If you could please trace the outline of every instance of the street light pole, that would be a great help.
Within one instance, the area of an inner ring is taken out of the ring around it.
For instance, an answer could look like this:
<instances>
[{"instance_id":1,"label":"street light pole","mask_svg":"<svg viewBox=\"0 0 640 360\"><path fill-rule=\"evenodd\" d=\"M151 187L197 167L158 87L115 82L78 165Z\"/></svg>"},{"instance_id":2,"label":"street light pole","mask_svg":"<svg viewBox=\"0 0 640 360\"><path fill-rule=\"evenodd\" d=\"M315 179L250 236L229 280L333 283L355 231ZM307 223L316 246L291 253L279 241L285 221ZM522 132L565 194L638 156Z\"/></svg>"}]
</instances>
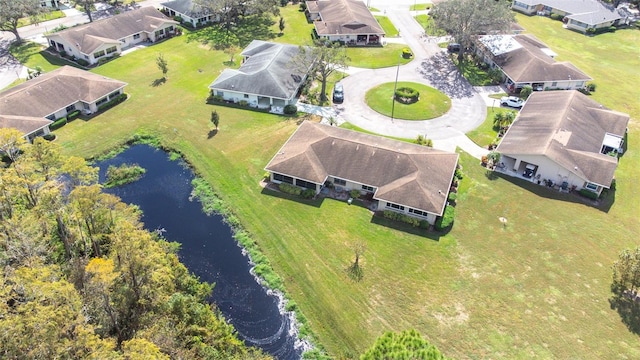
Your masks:
<instances>
[{"instance_id":1,"label":"street light pole","mask_svg":"<svg viewBox=\"0 0 640 360\"><path fill-rule=\"evenodd\" d=\"M399 73L400 61L401 58L399 56L397 68L396 75L392 97L392 105L391 120L393 123L394 117L395 102L395 98L397 87L398 77Z\"/></svg>"}]
</instances>

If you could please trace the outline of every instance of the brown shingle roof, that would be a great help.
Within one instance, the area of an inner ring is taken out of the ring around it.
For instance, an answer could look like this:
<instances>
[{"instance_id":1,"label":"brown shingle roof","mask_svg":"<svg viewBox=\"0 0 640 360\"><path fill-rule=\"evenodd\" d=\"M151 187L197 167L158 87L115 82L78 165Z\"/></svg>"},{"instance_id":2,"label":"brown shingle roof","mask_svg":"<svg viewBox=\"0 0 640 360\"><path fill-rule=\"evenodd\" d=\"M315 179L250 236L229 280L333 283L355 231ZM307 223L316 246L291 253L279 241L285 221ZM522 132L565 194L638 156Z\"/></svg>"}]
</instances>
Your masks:
<instances>
[{"instance_id":1,"label":"brown shingle roof","mask_svg":"<svg viewBox=\"0 0 640 360\"><path fill-rule=\"evenodd\" d=\"M316 1L307 1L307 7L319 12L322 21L314 21L316 32L320 35L349 34L371 34L384 35L385 33L364 3L358 0L320 0Z\"/></svg>"},{"instance_id":2,"label":"brown shingle roof","mask_svg":"<svg viewBox=\"0 0 640 360\"><path fill-rule=\"evenodd\" d=\"M73 46L76 46L81 53L90 54L103 44L119 43L119 40L132 35L143 32L151 33L163 24L169 23L178 24L178 22L170 19L153 7L142 7L135 10L127 11L109 18L82 25L51 34L50 36L59 36Z\"/></svg>"},{"instance_id":3,"label":"brown shingle roof","mask_svg":"<svg viewBox=\"0 0 640 360\"><path fill-rule=\"evenodd\" d=\"M270 172L279 173L321 184L330 176L352 181L378 188L373 198L399 204L438 215L442 214L458 158L457 154L436 150L431 148L356 132L335 127L308 122L303 123L268 164L265 169Z\"/></svg>"},{"instance_id":4,"label":"brown shingle roof","mask_svg":"<svg viewBox=\"0 0 640 360\"><path fill-rule=\"evenodd\" d=\"M534 92L529 98L515 121L505 135L497 149L500 153L520 155L544 155L570 171L591 182L608 187L612 180L617 163L616 158L600 153L606 133L624 137L629 120L629 115L610 110L577 91L550 91L548 92Z\"/></svg>"},{"instance_id":5,"label":"brown shingle roof","mask_svg":"<svg viewBox=\"0 0 640 360\"><path fill-rule=\"evenodd\" d=\"M542 50L548 48L547 46L532 35L524 34L519 35L489 35L481 37L481 43L485 38L483 46L493 54L493 61L502 69L504 73L516 83L525 82L533 82L560 81L569 79L576 80L592 80L589 76L569 62L557 62ZM506 49L498 50L493 47L492 41L511 39L517 43L510 49Z\"/></svg>"},{"instance_id":6,"label":"brown shingle roof","mask_svg":"<svg viewBox=\"0 0 640 360\"><path fill-rule=\"evenodd\" d=\"M5 115L0 115L0 128L14 128L20 131L25 134L29 134L50 124L52 121L47 119L36 117Z\"/></svg>"},{"instance_id":7,"label":"brown shingle roof","mask_svg":"<svg viewBox=\"0 0 640 360\"><path fill-rule=\"evenodd\" d=\"M6 115L36 117L45 117L79 101L91 103L125 86L126 83L95 74L69 66L62 67L21 84L0 93L0 115Z\"/></svg>"}]
</instances>

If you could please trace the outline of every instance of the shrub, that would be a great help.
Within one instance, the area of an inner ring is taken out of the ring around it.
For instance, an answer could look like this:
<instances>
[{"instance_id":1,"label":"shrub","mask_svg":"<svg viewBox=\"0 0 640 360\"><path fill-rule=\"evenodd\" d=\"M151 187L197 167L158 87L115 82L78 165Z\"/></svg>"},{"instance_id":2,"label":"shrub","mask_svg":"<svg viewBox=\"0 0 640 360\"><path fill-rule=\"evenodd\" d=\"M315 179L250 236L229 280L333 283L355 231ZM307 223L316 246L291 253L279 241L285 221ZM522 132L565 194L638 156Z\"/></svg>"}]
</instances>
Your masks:
<instances>
[{"instance_id":1,"label":"shrub","mask_svg":"<svg viewBox=\"0 0 640 360\"><path fill-rule=\"evenodd\" d=\"M278 186L279 190L285 193L293 195L301 195L302 191L302 189L296 186L286 183L280 183Z\"/></svg>"},{"instance_id":2,"label":"shrub","mask_svg":"<svg viewBox=\"0 0 640 360\"><path fill-rule=\"evenodd\" d=\"M356 189L351 189L349 193L351 197L352 198L356 199L357 198L360 196L360 191Z\"/></svg>"},{"instance_id":3,"label":"shrub","mask_svg":"<svg viewBox=\"0 0 640 360\"><path fill-rule=\"evenodd\" d=\"M587 90L591 92L595 92L596 90L596 84L594 83L588 83L586 86Z\"/></svg>"},{"instance_id":4,"label":"shrub","mask_svg":"<svg viewBox=\"0 0 640 360\"><path fill-rule=\"evenodd\" d=\"M123 185L139 180L144 174L146 170L137 164L123 164L117 167L112 165L108 167L106 174L106 181L103 185L107 188Z\"/></svg>"},{"instance_id":5,"label":"shrub","mask_svg":"<svg viewBox=\"0 0 640 360\"><path fill-rule=\"evenodd\" d=\"M178 22L181 23L183 22L183 20L181 16L177 16L177 15L173 17L173 20Z\"/></svg>"},{"instance_id":6,"label":"shrub","mask_svg":"<svg viewBox=\"0 0 640 360\"><path fill-rule=\"evenodd\" d=\"M314 197L316 194L315 190L311 189L306 189L301 192L301 196L306 199L310 199Z\"/></svg>"},{"instance_id":7,"label":"shrub","mask_svg":"<svg viewBox=\"0 0 640 360\"><path fill-rule=\"evenodd\" d=\"M63 117L61 118L56 120L52 123L49 126L50 130L55 130L60 128L66 124L67 122L67 117Z\"/></svg>"},{"instance_id":8,"label":"shrub","mask_svg":"<svg viewBox=\"0 0 640 360\"><path fill-rule=\"evenodd\" d=\"M214 95L209 98L216 102L224 102L224 99L222 95Z\"/></svg>"},{"instance_id":9,"label":"shrub","mask_svg":"<svg viewBox=\"0 0 640 360\"><path fill-rule=\"evenodd\" d=\"M455 172L455 177L460 180L461 180L465 177L464 176L461 170L460 169L456 169Z\"/></svg>"},{"instance_id":10,"label":"shrub","mask_svg":"<svg viewBox=\"0 0 640 360\"><path fill-rule=\"evenodd\" d=\"M248 102L245 100L240 100L239 103L239 105L244 107L248 106Z\"/></svg>"},{"instance_id":11,"label":"shrub","mask_svg":"<svg viewBox=\"0 0 640 360\"><path fill-rule=\"evenodd\" d=\"M521 98L525 100L527 100L530 95L532 94L533 90L532 86L530 85L526 85L521 89L520 96Z\"/></svg>"},{"instance_id":12,"label":"shrub","mask_svg":"<svg viewBox=\"0 0 640 360\"><path fill-rule=\"evenodd\" d=\"M586 28L586 33L589 34L594 34L596 33L596 29L594 28L588 28L587 30Z\"/></svg>"},{"instance_id":13,"label":"shrub","mask_svg":"<svg viewBox=\"0 0 640 360\"><path fill-rule=\"evenodd\" d=\"M77 60L76 58L76 61L79 65L84 66L88 66L89 64L89 62L87 60L78 58Z\"/></svg>"},{"instance_id":14,"label":"shrub","mask_svg":"<svg viewBox=\"0 0 640 360\"><path fill-rule=\"evenodd\" d=\"M419 92L416 90L412 88L408 87L401 87L395 90L395 100L405 104L409 104L417 102L419 99Z\"/></svg>"},{"instance_id":15,"label":"shrub","mask_svg":"<svg viewBox=\"0 0 640 360\"><path fill-rule=\"evenodd\" d=\"M590 199L595 200L598 198L598 194L594 192L584 188L579 190L579 194Z\"/></svg>"},{"instance_id":16,"label":"shrub","mask_svg":"<svg viewBox=\"0 0 640 360\"><path fill-rule=\"evenodd\" d=\"M127 99L127 95L123 93L124 94L121 94L115 98L105 103L98 106L98 111L101 111L107 109L120 103Z\"/></svg>"},{"instance_id":17,"label":"shrub","mask_svg":"<svg viewBox=\"0 0 640 360\"><path fill-rule=\"evenodd\" d=\"M454 203L456 202L458 193L450 192L448 196L448 198L449 202Z\"/></svg>"},{"instance_id":18,"label":"shrub","mask_svg":"<svg viewBox=\"0 0 640 360\"><path fill-rule=\"evenodd\" d=\"M421 225L421 220L417 218L393 211L389 210L384 210L383 212L383 216L388 219L401 222L406 223L413 226L413 227L417 227Z\"/></svg>"},{"instance_id":19,"label":"shrub","mask_svg":"<svg viewBox=\"0 0 640 360\"><path fill-rule=\"evenodd\" d=\"M592 93L586 88L579 88L576 90L586 95L590 95Z\"/></svg>"},{"instance_id":20,"label":"shrub","mask_svg":"<svg viewBox=\"0 0 640 360\"><path fill-rule=\"evenodd\" d=\"M61 50L59 53L59 54L61 57L65 57L67 56L67 52L65 50Z\"/></svg>"},{"instance_id":21,"label":"shrub","mask_svg":"<svg viewBox=\"0 0 640 360\"><path fill-rule=\"evenodd\" d=\"M552 13L551 15L550 13L550 18L554 20L558 20L561 21L564 17L565 16L556 13Z\"/></svg>"},{"instance_id":22,"label":"shrub","mask_svg":"<svg viewBox=\"0 0 640 360\"><path fill-rule=\"evenodd\" d=\"M79 116L80 112L79 110L75 110L67 115L69 121L71 121L75 119Z\"/></svg>"},{"instance_id":23,"label":"shrub","mask_svg":"<svg viewBox=\"0 0 640 360\"><path fill-rule=\"evenodd\" d=\"M52 133L50 133L45 135L44 134L43 138L48 141L51 141L55 139L56 137L56 135Z\"/></svg>"},{"instance_id":24,"label":"shrub","mask_svg":"<svg viewBox=\"0 0 640 360\"><path fill-rule=\"evenodd\" d=\"M610 32L614 32L618 29L614 26L610 26L607 30Z\"/></svg>"},{"instance_id":25,"label":"shrub","mask_svg":"<svg viewBox=\"0 0 640 360\"><path fill-rule=\"evenodd\" d=\"M439 230L443 230L448 228L453 224L455 213L455 208L449 205L447 205L444 212L442 216L438 218L435 224L436 229Z\"/></svg>"},{"instance_id":26,"label":"shrub","mask_svg":"<svg viewBox=\"0 0 640 360\"><path fill-rule=\"evenodd\" d=\"M412 52L410 48L403 48L402 53L402 57L406 59L411 58L413 56Z\"/></svg>"},{"instance_id":27,"label":"shrub","mask_svg":"<svg viewBox=\"0 0 640 360\"><path fill-rule=\"evenodd\" d=\"M283 110L285 115L286 114L289 115L296 114L298 110L296 105L288 104L290 105L286 105Z\"/></svg>"}]
</instances>

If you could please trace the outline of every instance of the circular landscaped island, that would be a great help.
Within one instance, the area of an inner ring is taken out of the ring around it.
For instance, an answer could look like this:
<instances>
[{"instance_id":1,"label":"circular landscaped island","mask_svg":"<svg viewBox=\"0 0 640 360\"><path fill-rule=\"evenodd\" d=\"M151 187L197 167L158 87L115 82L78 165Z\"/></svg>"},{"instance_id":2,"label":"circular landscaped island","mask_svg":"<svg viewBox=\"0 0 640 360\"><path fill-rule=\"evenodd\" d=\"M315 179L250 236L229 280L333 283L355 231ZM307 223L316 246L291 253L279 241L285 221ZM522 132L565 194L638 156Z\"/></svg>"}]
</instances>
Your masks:
<instances>
[{"instance_id":1,"label":"circular landscaped island","mask_svg":"<svg viewBox=\"0 0 640 360\"><path fill-rule=\"evenodd\" d=\"M393 117L397 119L412 120L426 120L439 117L446 113L451 107L451 100L443 93L429 86L412 82L398 82L396 87ZM382 84L367 91L365 98L367 105L380 114L391 117L392 113L392 100L394 97L394 82Z\"/></svg>"}]
</instances>

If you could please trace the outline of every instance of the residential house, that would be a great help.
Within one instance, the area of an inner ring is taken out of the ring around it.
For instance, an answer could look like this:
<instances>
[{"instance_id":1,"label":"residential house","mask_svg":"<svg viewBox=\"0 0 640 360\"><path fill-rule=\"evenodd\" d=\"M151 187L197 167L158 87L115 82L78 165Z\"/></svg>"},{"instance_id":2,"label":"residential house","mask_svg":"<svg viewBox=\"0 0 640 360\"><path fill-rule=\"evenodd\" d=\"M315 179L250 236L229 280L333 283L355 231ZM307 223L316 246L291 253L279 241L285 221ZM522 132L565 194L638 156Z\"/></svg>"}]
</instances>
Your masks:
<instances>
[{"instance_id":1,"label":"residential house","mask_svg":"<svg viewBox=\"0 0 640 360\"><path fill-rule=\"evenodd\" d=\"M554 59L556 54L543 43L532 35L521 34L519 35L486 35L478 37L475 42L476 54L492 68L497 67L502 71L505 85L512 92L518 92L526 85L532 86L534 90L575 89L585 88L586 82L593 79L569 62L558 62Z\"/></svg>"},{"instance_id":2,"label":"residential house","mask_svg":"<svg viewBox=\"0 0 640 360\"><path fill-rule=\"evenodd\" d=\"M219 20L219 16L212 13L207 9L196 3L192 0L173 0L161 4L163 11L172 17L178 16L182 19L182 23L185 23L195 27L211 22Z\"/></svg>"},{"instance_id":3,"label":"residential house","mask_svg":"<svg viewBox=\"0 0 640 360\"><path fill-rule=\"evenodd\" d=\"M244 101L250 106L262 109L271 109L281 113L284 106L296 103L299 90L307 78L308 71L300 71L298 66L294 66L292 62L298 55L300 51L299 46L268 42L254 39L242 52L242 64L239 69L226 69L209 85L211 96L219 96L226 101L237 103Z\"/></svg>"},{"instance_id":4,"label":"residential house","mask_svg":"<svg viewBox=\"0 0 640 360\"><path fill-rule=\"evenodd\" d=\"M343 42L348 45L380 45L385 34L384 31L365 4L359 0L319 0L315 1L306 1L307 15L309 19L313 21L316 35L320 38L332 41L338 41Z\"/></svg>"},{"instance_id":5,"label":"residential house","mask_svg":"<svg viewBox=\"0 0 640 360\"><path fill-rule=\"evenodd\" d=\"M314 190L317 194L332 187L337 191L359 190L362 195L367 195L377 203L377 209L394 211L418 218L432 224L443 214L458 161L458 154L436 150L432 148L339 128L305 121L300 126L276 154L265 168L270 174L270 180L275 183L288 183L302 188Z\"/></svg>"},{"instance_id":6,"label":"residential house","mask_svg":"<svg viewBox=\"0 0 640 360\"><path fill-rule=\"evenodd\" d=\"M57 9L60 7L61 1L59 0L41 0L40 2L40 6L44 8L50 8Z\"/></svg>"},{"instance_id":7,"label":"residential house","mask_svg":"<svg viewBox=\"0 0 640 360\"><path fill-rule=\"evenodd\" d=\"M630 115L607 109L587 96L577 91L564 91L538 92L531 95L496 149L502 155L497 170L513 176L544 184L554 185L562 189L587 189L598 194L605 188L610 188L618 162L617 154L623 151L623 144Z\"/></svg>"},{"instance_id":8,"label":"residential house","mask_svg":"<svg viewBox=\"0 0 640 360\"><path fill-rule=\"evenodd\" d=\"M86 114L98 111L99 106L113 99L122 94L126 83L95 74L69 66L64 66L53 71L41 75L35 78L4 91L0 92L0 127L13 127L25 133L25 137L30 141L36 136L44 135L49 133L49 125L52 121L64 117L77 110Z\"/></svg>"},{"instance_id":9,"label":"residential house","mask_svg":"<svg viewBox=\"0 0 640 360\"><path fill-rule=\"evenodd\" d=\"M154 7L142 7L135 10L127 11L106 19L96 21L50 34L45 35L52 49L59 52L63 52L91 64L97 64L101 58L107 58L116 54L120 54L123 50L143 42L155 42L175 34L177 22L168 18Z\"/></svg>"},{"instance_id":10,"label":"residential house","mask_svg":"<svg viewBox=\"0 0 640 360\"><path fill-rule=\"evenodd\" d=\"M567 28L585 33L589 29L607 28L614 25L618 25L624 18L612 5L596 0L514 0L512 3L512 9L529 15L538 14L536 15L548 16L552 14L562 15Z\"/></svg>"}]
</instances>

